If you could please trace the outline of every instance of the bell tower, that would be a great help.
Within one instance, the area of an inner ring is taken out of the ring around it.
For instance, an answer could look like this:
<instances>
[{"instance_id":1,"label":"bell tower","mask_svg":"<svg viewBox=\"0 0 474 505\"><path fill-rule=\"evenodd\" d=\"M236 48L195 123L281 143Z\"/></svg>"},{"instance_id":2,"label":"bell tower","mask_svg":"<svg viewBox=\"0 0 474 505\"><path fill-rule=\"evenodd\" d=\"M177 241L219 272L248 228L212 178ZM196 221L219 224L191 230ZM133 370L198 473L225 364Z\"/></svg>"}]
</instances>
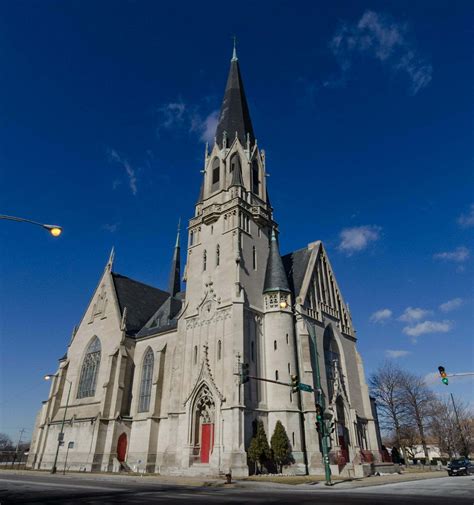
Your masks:
<instances>
[{"instance_id":1,"label":"bell tower","mask_svg":"<svg viewBox=\"0 0 474 505\"><path fill-rule=\"evenodd\" d=\"M252 435L252 424L257 417L264 417L269 423L268 429L273 429L277 417L270 415L270 411L280 412L294 407L287 391L282 400L277 389L268 389L265 383L253 381L240 386L238 376L238 363L248 363L250 375L264 377L274 374L277 366L283 379L294 366L294 358L283 357L284 350L292 349L293 333L285 327L293 321L290 310L276 310L266 307L267 298L275 295L273 281L276 275L285 276L276 242L271 246L277 228L268 198L266 184L265 152L259 148L252 124L236 51L234 47L214 142L211 149L206 145L201 189L194 216L189 220L187 259L185 271L186 290L185 307L178 321L178 339L175 356L181 370L181 397L173 407L177 412L185 405L188 421L180 424L182 431L178 438L186 441L184 466L193 466L197 462L219 469L230 469L235 476L248 474L246 450ZM284 330L278 329L281 351L267 359L270 345L265 336L265 323L268 312L269 326L275 329L284 320ZM206 391L206 400L212 407L212 416L203 416L204 410L196 407L202 391ZM290 300L286 284L279 287L278 296ZM180 430L171 429L170 444L176 446L173 438ZM270 275L271 282L265 279Z\"/></svg>"}]
</instances>

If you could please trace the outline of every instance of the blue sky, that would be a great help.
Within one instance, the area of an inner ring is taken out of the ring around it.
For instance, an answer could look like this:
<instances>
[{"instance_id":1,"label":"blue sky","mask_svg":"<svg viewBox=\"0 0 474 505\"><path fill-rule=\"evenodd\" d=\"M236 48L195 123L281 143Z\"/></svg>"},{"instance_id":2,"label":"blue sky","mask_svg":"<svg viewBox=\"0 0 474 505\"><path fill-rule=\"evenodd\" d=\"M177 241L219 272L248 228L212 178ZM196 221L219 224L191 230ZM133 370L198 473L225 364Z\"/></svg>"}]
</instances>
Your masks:
<instances>
[{"instance_id":1,"label":"blue sky","mask_svg":"<svg viewBox=\"0 0 474 505\"><path fill-rule=\"evenodd\" d=\"M199 190L205 138L211 138L229 67L232 34L237 34L239 57L258 145L266 149L269 191L281 232L282 254L319 239L324 240L345 299L349 301L368 375L390 355L409 370L426 376L443 364L448 372L473 370L473 256L474 204L472 165L472 2L298 2L282 1L224 4L220 2L68 1L4 1L0 7L0 127L1 213L61 224L66 231L56 240L39 228L17 223L1 221L1 367L0 430L15 437L22 426L31 431L35 414L48 389L41 376L54 371L99 279L112 245L116 248L115 271L163 288L166 284L178 218L190 219ZM452 380L448 389L436 380L433 387L444 395L448 390L472 400L472 379Z\"/></svg>"}]
</instances>

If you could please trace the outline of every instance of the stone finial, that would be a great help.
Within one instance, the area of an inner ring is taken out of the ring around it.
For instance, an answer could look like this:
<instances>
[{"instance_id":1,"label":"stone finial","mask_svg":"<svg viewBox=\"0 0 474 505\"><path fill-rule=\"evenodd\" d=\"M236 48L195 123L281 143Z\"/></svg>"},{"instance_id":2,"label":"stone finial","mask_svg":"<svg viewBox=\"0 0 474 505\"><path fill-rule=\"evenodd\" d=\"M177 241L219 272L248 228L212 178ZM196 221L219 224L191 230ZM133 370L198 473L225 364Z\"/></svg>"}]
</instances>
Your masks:
<instances>
[{"instance_id":1,"label":"stone finial","mask_svg":"<svg viewBox=\"0 0 474 505\"><path fill-rule=\"evenodd\" d=\"M114 246L113 246L110 253L109 258L107 263L106 268L108 271L111 271L113 267L113 264L115 256L115 250Z\"/></svg>"}]
</instances>

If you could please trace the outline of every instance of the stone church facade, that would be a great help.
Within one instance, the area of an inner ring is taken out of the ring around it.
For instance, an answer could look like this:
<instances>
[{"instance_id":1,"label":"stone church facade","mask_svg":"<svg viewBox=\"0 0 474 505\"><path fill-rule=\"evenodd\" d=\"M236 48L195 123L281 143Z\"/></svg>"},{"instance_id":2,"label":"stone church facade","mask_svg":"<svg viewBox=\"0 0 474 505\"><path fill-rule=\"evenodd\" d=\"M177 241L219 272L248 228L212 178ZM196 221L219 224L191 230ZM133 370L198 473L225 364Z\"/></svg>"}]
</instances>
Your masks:
<instances>
[{"instance_id":1,"label":"stone church facade","mask_svg":"<svg viewBox=\"0 0 474 505\"><path fill-rule=\"evenodd\" d=\"M203 182L193 217L189 221L186 267L181 272L179 234L174 251L169 288L165 291L115 273L113 251L79 325L75 328L67 350L52 381L50 393L38 414L27 466L37 469L51 469L64 419L64 444L59 449L58 468L63 468L67 452L67 467L72 470L154 472L164 474L217 474L231 472L235 477L249 474L247 450L258 419L263 421L269 440L279 419L290 438L294 462L284 471L300 474L323 474L321 443L315 424L315 393L292 393L290 387L252 379L241 386L238 375L239 363L248 363L250 375L290 383L290 375L297 374L301 382L315 386L317 363L321 374L322 392L336 428L331 437L330 459L333 472L361 476L371 459L378 459L379 449L373 412L348 305L344 301L324 245L319 240L282 257L278 245L278 232L267 190L265 153L257 144L244 91L238 60L234 50L213 149L206 149Z\"/></svg>"}]
</instances>

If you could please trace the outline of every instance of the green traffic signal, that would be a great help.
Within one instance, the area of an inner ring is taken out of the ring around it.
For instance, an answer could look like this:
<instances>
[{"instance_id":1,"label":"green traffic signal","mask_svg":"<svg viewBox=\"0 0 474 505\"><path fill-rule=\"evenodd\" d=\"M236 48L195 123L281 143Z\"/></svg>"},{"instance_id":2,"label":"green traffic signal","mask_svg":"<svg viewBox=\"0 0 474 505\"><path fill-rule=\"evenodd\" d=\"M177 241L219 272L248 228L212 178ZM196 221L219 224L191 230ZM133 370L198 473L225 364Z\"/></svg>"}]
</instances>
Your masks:
<instances>
[{"instance_id":1,"label":"green traffic signal","mask_svg":"<svg viewBox=\"0 0 474 505\"><path fill-rule=\"evenodd\" d=\"M443 384L448 385L449 381L447 377L447 375L444 367L443 366L439 366L438 368Z\"/></svg>"},{"instance_id":2,"label":"green traffic signal","mask_svg":"<svg viewBox=\"0 0 474 505\"><path fill-rule=\"evenodd\" d=\"M318 422L321 422L323 418L323 409L321 405L317 404L316 405L316 418Z\"/></svg>"}]
</instances>

